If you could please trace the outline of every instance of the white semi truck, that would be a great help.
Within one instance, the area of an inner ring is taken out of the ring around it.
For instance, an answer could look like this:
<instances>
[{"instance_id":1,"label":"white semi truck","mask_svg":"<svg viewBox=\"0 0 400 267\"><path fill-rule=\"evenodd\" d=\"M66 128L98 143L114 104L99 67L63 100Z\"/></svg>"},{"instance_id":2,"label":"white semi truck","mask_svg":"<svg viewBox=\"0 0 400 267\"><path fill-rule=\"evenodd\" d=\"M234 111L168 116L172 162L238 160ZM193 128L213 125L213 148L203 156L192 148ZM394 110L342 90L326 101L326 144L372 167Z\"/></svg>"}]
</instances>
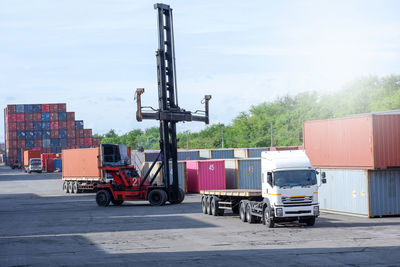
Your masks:
<instances>
[{"instance_id":1,"label":"white semi truck","mask_svg":"<svg viewBox=\"0 0 400 267\"><path fill-rule=\"evenodd\" d=\"M235 213L239 213L241 221L252 223L261 222L271 228L278 222L298 221L312 227L315 223L315 219L319 216L318 188L321 184L326 183L325 173L320 174L312 167L308 158L304 150L292 150L290 151L263 151L261 157L261 180L262 188L253 190L242 189L222 190L207 190L201 191L202 197L201 204L204 213L216 216L222 216L225 210L231 210ZM320 185L318 185L317 176L320 176Z\"/></svg>"}]
</instances>

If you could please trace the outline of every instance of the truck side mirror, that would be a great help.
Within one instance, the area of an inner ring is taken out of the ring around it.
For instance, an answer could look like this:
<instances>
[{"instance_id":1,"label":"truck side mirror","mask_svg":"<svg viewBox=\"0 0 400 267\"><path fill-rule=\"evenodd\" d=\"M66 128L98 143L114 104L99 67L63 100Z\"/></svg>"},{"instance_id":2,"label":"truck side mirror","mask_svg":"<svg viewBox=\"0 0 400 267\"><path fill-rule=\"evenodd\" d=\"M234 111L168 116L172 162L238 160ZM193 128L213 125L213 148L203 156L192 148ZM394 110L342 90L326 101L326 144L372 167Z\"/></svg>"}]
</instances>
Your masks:
<instances>
[{"instance_id":1,"label":"truck side mirror","mask_svg":"<svg viewBox=\"0 0 400 267\"><path fill-rule=\"evenodd\" d=\"M321 181L324 185L325 184L327 180L326 179L326 174L327 173L323 172L321 174Z\"/></svg>"},{"instance_id":2,"label":"truck side mirror","mask_svg":"<svg viewBox=\"0 0 400 267\"><path fill-rule=\"evenodd\" d=\"M267 183L271 185L272 185L272 174L273 173L269 172L267 174Z\"/></svg>"}]
</instances>

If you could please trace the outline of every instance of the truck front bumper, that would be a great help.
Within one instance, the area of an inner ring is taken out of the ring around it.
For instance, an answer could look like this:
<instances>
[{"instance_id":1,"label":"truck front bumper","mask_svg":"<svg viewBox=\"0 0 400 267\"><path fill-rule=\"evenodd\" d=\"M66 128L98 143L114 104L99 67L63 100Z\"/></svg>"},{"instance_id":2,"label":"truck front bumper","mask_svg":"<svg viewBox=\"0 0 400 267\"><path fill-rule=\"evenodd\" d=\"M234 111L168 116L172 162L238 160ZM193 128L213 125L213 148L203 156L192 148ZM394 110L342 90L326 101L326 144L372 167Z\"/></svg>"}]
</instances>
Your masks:
<instances>
[{"instance_id":1,"label":"truck front bumper","mask_svg":"<svg viewBox=\"0 0 400 267\"><path fill-rule=\"evenodd\" d=\"M315 205L305 206L278 206L274 208L275 216L276 217L293 217L308 216L312 216L316 217L319 216L319 206L320 205L316 204Z\"/></svg>"}]
</instances>

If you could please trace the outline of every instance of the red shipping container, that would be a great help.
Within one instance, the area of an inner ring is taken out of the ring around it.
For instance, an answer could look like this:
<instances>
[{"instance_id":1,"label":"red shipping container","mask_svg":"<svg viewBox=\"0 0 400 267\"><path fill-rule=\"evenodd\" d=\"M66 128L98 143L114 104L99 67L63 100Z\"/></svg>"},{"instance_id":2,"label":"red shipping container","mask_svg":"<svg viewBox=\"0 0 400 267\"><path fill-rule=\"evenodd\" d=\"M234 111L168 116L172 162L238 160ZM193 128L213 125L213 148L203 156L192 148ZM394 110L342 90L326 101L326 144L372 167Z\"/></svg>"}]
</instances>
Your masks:
<instances>
[{"instance_id":1,"label":"red shipping container","mask_svg":"<svg viewBox=\"0 0 400 267\"><path fill-rule=\"evenodd\" d=\"M225 164L223 160L211 160L207 161L186 161L188 179L187 184L189 192L198 193L202 190L207 190L226 189L225 174Z\"/></svg>"},{"instance_id":2,"label":"red shipping container","mask_svg":"<svg viewBox=\"0 0 400 267\"><path fill-rule=\"evenodd\" d=\"M34 147L30 150L36 151L40 151L41 154L41 149L43 148L40 147Z\"/></svg>"},{"instance_id":3,"label":"red shipping container","mask_svg":"<svg viewBox=\"0 0 400 267\"><path fill-rule=\"evenodd\" d=\"M93 138L93 146L95 147L99 147L99 146L101 142L100 138Z\"/></svg>"},{"instance_id":4,"label":"red shipping container","mask_svg":"<svg viewBox=\"0 0 400 267\"><path fill-rule=\"evenodd\" d=\"M15 148L11 149L9 149L8 153L9 157L13 157L13 158L17 157L17 149Z\"/></svg>"},{"instance_id":5,"label":"red shipping container","mask_svg":"<svg viewBox=\"0 0 400 267\"><path fill-rule=\"evenodd\" d=\"M376 113L378 114L371 114L348 117L337 119L304 122L303 127L303 131L304 147L313 167L339 168L374 169L385 169L389 167L400 167L400 113L394 114Z\"/></svg>"},{"instance_id":6,"label":"red shipping container","mask_svg":"<svg viewBox=\"0 0 400 267\"><path fill-rule=\"evenodd\" d=\"M25 120L25 116L24 115L26 114L22 113L17 113L16 116L16 122L24 122Z\"/></svg>"},{"instance_id":7,"label":"red shipping container","mask_svg":"<svg viewBox=\"0 0 400 267\"><path fill-rule=\"evenodd\" d=\"M47 167L46 171L49 172L53 172L54 170L54 162L52 158L48 158L50 159L47 159Z\"/></svg>"},{"instance_id":8,"label":"red shipping container","mask_svg":"<svg viewBox=\"0 0 400 267\"><path fill-rule=\"evenodd\" d=\"M51 153L51 148L50 147L48 148L42 148L42 153Z\"/></svg>"},{"instance_id":9,"label":"red shipping container","mask_svg":"<svg viewBox=\"0 0 400 267\"><path fill-rule=\"evenodd\" d=\"M72 147L76 146L76 139L74 138L69 138L68 137L67 142L68 147Z\"/></svg>"},{"instance_id":10,"label":"red shipping container","mask_svg":"<svg viewBox=\"0 0 400 267\"><path fill-rule=\"evenodd\" d=\"M75 130L75 121L67 121L67 129L70 130Z\"/></svg>"},{"instance_id":11,"label":"red shipping container","mask_svg":"<svg viewBox=\"0 0 400 267\"><path fill-rule=\"evenodd\" d=\"M25 126L25 122L17 122L16 124L17 130L21 131L26 130Z\"/></svg>"},{"instance_id":12,"label":"red shipping container","mask_svg":"<svg viewBox=\"0 0 400 267\"><path fill-rule=\"evenodd\" d=\"M84 138L76 138L76 146L81 147L79 146L84 146Z\"/></svg>"},{"instance_id":13,"label":"red shipping container","mask_svg":"<svg viewBox=\"0 0 400 267\"><path fill-rule=\"evenodd\" d=\"M92 136L92 129L84 129L83 132L83 137L87 138L91 138Z\"/></svg>"},{"instance_id":14,"label":"red shipping container","mask_svg":"<svg viewBox=\"0 0 400 267\"><path fill-rule=\"evenodd\" d=\"M7 130L10 131L16 131L17 129L17 123L13 122L9 122L7 125Z\"/></svg>"},{"instance_id":15,"label":"red shipping container","mask_svg":"<svg viewBox=\"0 0 400 267\"><path fill-rule=\"evenodd\" d=\"M42 112L50 112L50 104L42 104Z\"/></svg>"},{"instance_id":16,"label":"red shipping container","mask_svg":"<svg viewBox=\"0 0 400 267\"><path fill-rule=\"evenodd\" d=\"M16 112L16 105L7 105L7 113L10 114L15 114Z\"/></svg>"},{"instance_id":17,"label":"red shipping container","mask_svg":"<svg viewBox=\"0 0 400 267\"><path fill-rule=\"evenodd\" d=\"M92 138L84 138L84 146L92 146Z\"/></svg>"},{"instance_id":18,"label":"red shipping container","mask_svg":"<svg viewBox=\"0 0 400 267\"><path fill-rule=\"evenodd\" d=\"M67 129L67 125L66 121L60 121L58 122L59 126L59 129Z\"/></svg>"},{"instance_id":19,"label":"red shipping container","mask_svg":"<svg viewBox=\"0 0 400 267\"><path fill-rule=\"evenodd\" d=\"M34 130L34 126L33 122L25 122L25 130Z\"/></svg>"},{"instance_id":20,"label":"red shipping container","mask_svg":"<svg viewBox=\"0 0 400 267\"><path fill-rule=\"evenodd\" d=\"M53 112L51 113L50 114L50 121L58 121L58 113L54 112L56 113Z\"/></svg>"},{"instance_id":21,"label":"red shipping container","mask_svg":"<svg viewBox=\"0 0 400 267\"><path fill-rule=\"evenodd\" d=\"M66 104L64 103L59 103L61 104L57 104L58 112L66 112Z\"/></svg>"},{"instance_id":22,"label":"red shipping container","mask_svg":"<svg viewBox=\"0 0 400 267\"><path fill-rule=\"evenodd\" d=\"M70 138L76 138L75 130L67 130L67 137Z\"/></svg>"},{"instance_id":23,"label":"red shipping container","mask_svg":"<svg viewBox=\"0 0 400 267\"><path fill-rule=\"evenodd\" d=\"M7 149L11 149L12 150L17 148L17 140L7 140L7 144L6 145Z\"/></svg>"},{"instance_id":24,"label":"red shipping container","mask_svg":"<svg viewBox=\"0 0 400 267\"><path fill-rule=\"evenodd\" d=\"M57 111L58 113L58 105L56 104L49 104L50 106L50 112L56 113Z\"/></svg>"},{"instance_id":25,"label":"red shipping container","mask_svg":"<svg viewBox=\"0 0 400 267\"><path fill-rule=\"evenodd\" d=\"M41 113L33 113L33 121L41 121L42 120L42 116Z\"/></svg>"},{"instance_id":26,"label":"red shipping container","mask_svg":"<svg viewBox=\"0 0 400 267\"><path fill-rule=\"evenodd\" d=\"M8 123L15 122L17 121L16 117L17 119L17 114L13 113L14 114L8 114L7 117L7 121Z\"/></svg>"},{"instance_id":27,"label":"red shipping container","mask_svg":"<svg viewBox=\"0 0 400 267\"><path fill-rule=\"evenodd\" d=\"M18 148L22 148L25 149L26 144L25 140L17 140L17 144Z\"/></svg>"},{"instance_id":28,"label":"red shipping container","mask_svg":"<svg viewBox=\"0 0 400 267\"><path fill-rule=\"evenodd\" d=\"M82 129L78 129L80 130L76 130L76 138L84 138L84 130Z\"/></svg>"},{"instance_id":29,"label":"red shipping container","mask_svg":"<svg viewBox=\"0 0 400 267\"><path fill-rule=\"evenodd\" d=\"M67 121L75 121L75 113L73 112L68 112L66 113L67 117Z\"/></svg>"},{"instance_id":30,"label":"red shipping container","mask_svg":"<svg viewBox=\"0 0 400 267\"><path fill-rule=\"evenodd\" d=\"M25 113L25 121L28 122L32 122L33 120L33 113Z\"/></svg>"},{"instance_id":31,"label":"red shipping container","mask_svg":"<svg viewBox=\"0 0 400 267\"><path fill-rule=\"evenodd\" d=\"M50 124L50 129L53 130L58 130L59 128L59 126L58 121L51 121Z\"/></svg>"},{"instance_id":32,"label":"red shipping container","mask_svg":"<svg viewBox=\"0 0 400 267\"><path fill-rule=\"evenodd\" d=\"M50 130L50 137L53 138L59 138L59 131L57 130Z\"/></svg>"},{"instance_id":33,"label":"red shipping container","mask_svg":"<svg viewBox=\"0 0 400 267\"><path fill-rule=\"evenodd\" d=\"M42 139L35 139L34 142L34 146L36 147L40 147L41 149L42 145Z\"/></svg>"},{"instance_id":34,"label":"red shipping container","mask_svg":"<svg viewBox=\"0 0 400 267\"><path fill-rule=\"evenodd\" d=\"M17 131L10 131L6 132L7 141L16 140L17 140Z\"/></svg>"}]
</instances>

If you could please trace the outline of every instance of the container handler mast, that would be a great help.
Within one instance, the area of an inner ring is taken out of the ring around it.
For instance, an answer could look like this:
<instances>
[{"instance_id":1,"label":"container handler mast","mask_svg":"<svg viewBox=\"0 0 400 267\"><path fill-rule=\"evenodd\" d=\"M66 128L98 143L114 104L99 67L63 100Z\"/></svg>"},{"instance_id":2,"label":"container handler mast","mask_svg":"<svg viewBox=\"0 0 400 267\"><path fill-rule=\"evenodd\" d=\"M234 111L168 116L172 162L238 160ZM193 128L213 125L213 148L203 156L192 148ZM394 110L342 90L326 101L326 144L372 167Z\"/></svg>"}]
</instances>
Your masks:
<instances>
[{"instance_id":1,"label":"container handler mast","mask_svg":"<svg viewBox=\"0 0 400 267\"><path fill-rule=\"evenodd\" d=\"M206 95L202 101L205 105L205 111L198 110L194 112L187 111L179 107L177 91L174 40L172 8L168 5L158 3L153 6L158 11L158 50L156 51L157 63L158 93L158 109L141 105L141 96L144 92L144 88L137 88L135 96L137 103L137 107L136 118L138 122L144 119L154 119L160 121L160 153L149 169L143 177L131 177L137 175L133 166L127 168L108 166L100 168L113 177L113 183L105 183L97 185L97 191L96 200L99 206L106 206L112 201L115 205L119 205L125 200L149 200L150 204L155 205L163 205L167 201L173 204L182 202L184 198L184 194L183 190L179 188L178 180L176 122L195 121L200 121L209 124L209 101L212 95ZM162 185L151 185L161 170ZM159 159L161 163L151 179L149 175Z\"/></svg>"}]
</instances>

